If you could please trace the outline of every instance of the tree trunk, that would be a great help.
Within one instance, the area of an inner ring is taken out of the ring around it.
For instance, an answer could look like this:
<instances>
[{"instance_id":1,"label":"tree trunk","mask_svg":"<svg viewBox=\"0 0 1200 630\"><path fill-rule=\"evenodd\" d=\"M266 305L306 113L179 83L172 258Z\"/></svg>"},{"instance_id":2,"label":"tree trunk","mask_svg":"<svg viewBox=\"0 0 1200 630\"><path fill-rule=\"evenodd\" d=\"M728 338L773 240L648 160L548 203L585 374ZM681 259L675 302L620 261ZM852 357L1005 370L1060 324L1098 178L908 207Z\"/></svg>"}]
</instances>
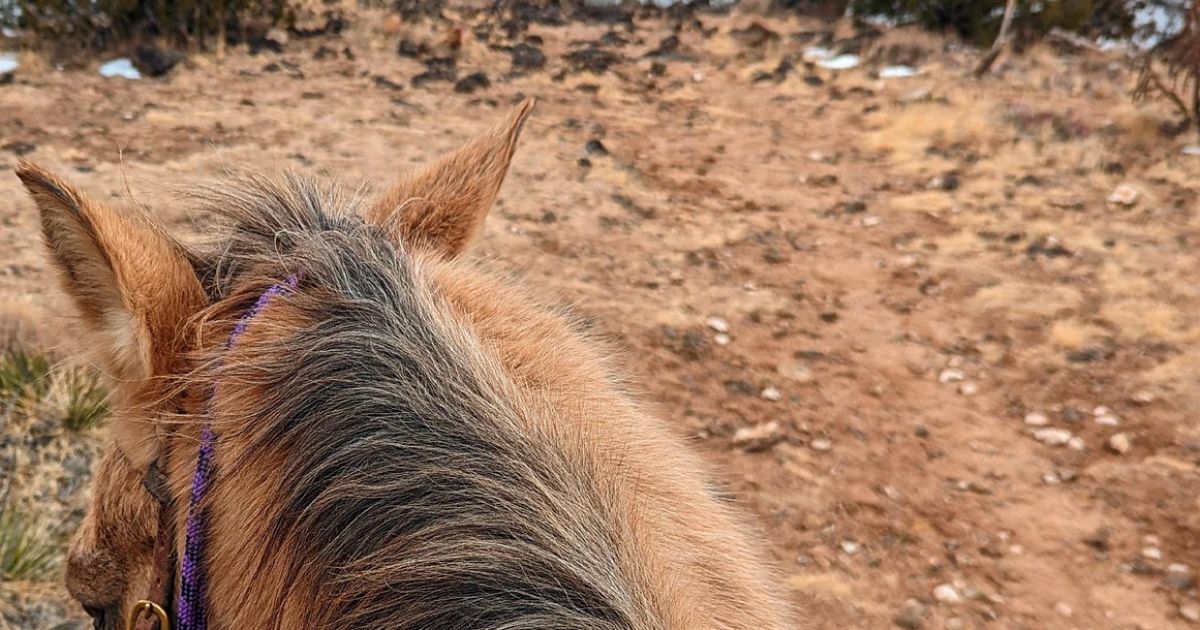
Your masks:
<instances>
[{"instance_id":1,"label":"tree trunk","mask_svg":"<svg viewBox=\"0 0 1200 630\"><path fill-rule=\"evenodd\" d=\"M1015 12L1017 0L1007 0L1004 14L999 32L990 50L982 57L974 70L974 77L981 77L988 72L1007 44L1009 39L1009 33Z\"/></svg>"}]
</instances>

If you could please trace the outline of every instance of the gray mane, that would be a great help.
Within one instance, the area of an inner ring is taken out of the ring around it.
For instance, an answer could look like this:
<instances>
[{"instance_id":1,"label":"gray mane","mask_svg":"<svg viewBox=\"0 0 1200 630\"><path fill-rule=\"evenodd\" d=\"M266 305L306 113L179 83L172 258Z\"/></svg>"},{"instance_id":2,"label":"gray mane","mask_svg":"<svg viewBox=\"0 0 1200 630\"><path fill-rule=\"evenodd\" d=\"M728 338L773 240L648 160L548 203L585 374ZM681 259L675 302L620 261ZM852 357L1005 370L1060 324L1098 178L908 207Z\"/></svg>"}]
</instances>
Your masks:
<instances>
[{"instance_id":1,"label":"gray mane","mask_svg":"<svg viewBox=\"0 0 1200 630\"><path fill-rule=\"evenodd\" d=\"M278 510L272 517L268 548L289 549L292 575L306 577L325 627L410 629L646 628L643 600L633 594L614 523L622 522L587 465L570 459L548 438L525 430L511 387L486 350L432 293L419 261L376 228L359 220L356 200L293 175L280 182L249 176L198 194L220 221L211 245L191 254L213 303L207 317L222 326L244 312L267 286L297 272L302 280L296 293L282 298L307 324L257 336L232 360L201 375L217 391L227 383L250 384L263 393L231 400L249 413L221 429L223 440L243 440L246 459L280 461Z\"/></svg>"}]
</instances>

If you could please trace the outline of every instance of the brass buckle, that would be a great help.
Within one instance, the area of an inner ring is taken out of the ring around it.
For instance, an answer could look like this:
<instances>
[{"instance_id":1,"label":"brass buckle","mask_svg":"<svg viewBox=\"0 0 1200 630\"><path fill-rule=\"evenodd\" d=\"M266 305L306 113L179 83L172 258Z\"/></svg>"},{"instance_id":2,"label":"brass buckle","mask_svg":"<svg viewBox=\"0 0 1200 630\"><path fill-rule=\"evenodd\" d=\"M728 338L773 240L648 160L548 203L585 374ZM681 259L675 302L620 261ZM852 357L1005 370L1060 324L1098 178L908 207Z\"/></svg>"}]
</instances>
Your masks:
<instances>
[{"instance_id":1,"label":"brass buckle","mask_svg":"<svg viewBox=\"0 0 1200 630\"><path fill-rule=\"evenodd\" d=\"M155 603L147 600L139 600L132 608L128 617L127 622L126 630L133 630L138 619L145 611L153 614L158 617L160 630L170 630L170 623L169 618L166 612L162 607Z\"/></svg>"}]
</instances>

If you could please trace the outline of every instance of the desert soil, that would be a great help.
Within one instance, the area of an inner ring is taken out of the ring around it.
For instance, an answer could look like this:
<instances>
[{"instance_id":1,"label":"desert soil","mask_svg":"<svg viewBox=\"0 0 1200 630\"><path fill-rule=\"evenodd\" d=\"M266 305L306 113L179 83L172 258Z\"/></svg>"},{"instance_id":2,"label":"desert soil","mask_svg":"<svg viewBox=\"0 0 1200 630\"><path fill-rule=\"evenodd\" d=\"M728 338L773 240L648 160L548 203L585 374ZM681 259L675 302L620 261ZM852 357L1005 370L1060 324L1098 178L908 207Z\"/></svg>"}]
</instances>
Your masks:
<instances>
[{"instance_id":1,"label":"desert soil","mask_svg":"<svg viewBox=\"0 0 1200 630\"><path fill-rule=\"evenodd\" d=\"M102 78L95 69L59 70L29 54L0 95L0 299L7 322L50 350L66 347L78 334L41 252L34 209L10 173L19 155L49 165L102 199L133 196L186 235L194 217L174 187L211 181L227 168L294 169L375 187L484 129L522 95L540 100L477 250L571 304L612 341L646 400L705 453L760 525L781 584L813 628L1183 628L1200 618L1193 575L1200 567L1200 378L1198 157L1181 152L1190 137L1163 135L1166 108L1129 103L1133 78L1123 53L1038 47L1002 60L990 77L969 78L976 52L941 38L902 29L862 38L848 25L736 10L731 15L643 16L626 25L574 20L504 33L491 16L448 11L444 21L411 24L374 13L357 13L344 33L289 41L280 52L233 49L222 59L197 54L162 79ZM56 536L69 533L88 497L78 480L104 431L74 436L43 424L39 439L10 433L4 444L26 510L46 513ZM0 628L84 627L56 581L44 584L0 584ZM460 93L451 81L411 82L434 56L453 56L457 78L484 71L491 85ZM816 43L861 53L863 65L839 72L804 62L802 52ZM511 46L526 40L545 55L545 67L513 72ZM879 67L900 61L918 68L914 78L879 79ZM410 58L396 53L402 38L433 47ZM1106 199L1124 183L1138 194L1128 205ZM460 49L444 42L454 26L465 29Z\"/></svg>"}]
</instances>

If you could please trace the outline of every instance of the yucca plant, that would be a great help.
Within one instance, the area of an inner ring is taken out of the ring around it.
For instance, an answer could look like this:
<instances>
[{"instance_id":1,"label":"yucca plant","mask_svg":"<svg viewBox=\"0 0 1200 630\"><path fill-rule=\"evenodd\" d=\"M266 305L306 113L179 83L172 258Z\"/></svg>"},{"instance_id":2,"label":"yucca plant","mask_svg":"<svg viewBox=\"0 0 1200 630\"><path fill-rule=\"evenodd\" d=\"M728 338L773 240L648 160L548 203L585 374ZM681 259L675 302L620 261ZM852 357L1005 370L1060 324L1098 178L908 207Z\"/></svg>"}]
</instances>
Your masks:
<instances>
[{"instance_id":1,"label":"yucca plant","mask_svg":"<svg viewBox=\"0 0 1200 630\"><path fill-rule=\"evenodd\" d=\"M61 391L61 412L63 426L72 431L81 431L94 427L107 413L107 393L94 371L84 368L69 368L60 373L56 385Z\"/></svg>"},{"instance_id":2,"label":"yucca plant","mask_svg":"<svg viewBox=\"0 0 1200 630\"><path fill-rule=\"evenodd\" d=\"M45 537L31 516L22 512L10 503L0 503L0 581L32 581L47 578L57 562L58 548Z\"/></svg>"},{"instance_id":3,"label":"yucca plant","mask_svg":"<svg viewBox=\"0 0 1200 630\"><path fill-rule=\"evenodd\" d=\"M50 360L41 354L16 350L0 355L0 403L7 405L16 401L31 400L35 402L44 396L49 386Z\"/></svg>"}]
</instances>

